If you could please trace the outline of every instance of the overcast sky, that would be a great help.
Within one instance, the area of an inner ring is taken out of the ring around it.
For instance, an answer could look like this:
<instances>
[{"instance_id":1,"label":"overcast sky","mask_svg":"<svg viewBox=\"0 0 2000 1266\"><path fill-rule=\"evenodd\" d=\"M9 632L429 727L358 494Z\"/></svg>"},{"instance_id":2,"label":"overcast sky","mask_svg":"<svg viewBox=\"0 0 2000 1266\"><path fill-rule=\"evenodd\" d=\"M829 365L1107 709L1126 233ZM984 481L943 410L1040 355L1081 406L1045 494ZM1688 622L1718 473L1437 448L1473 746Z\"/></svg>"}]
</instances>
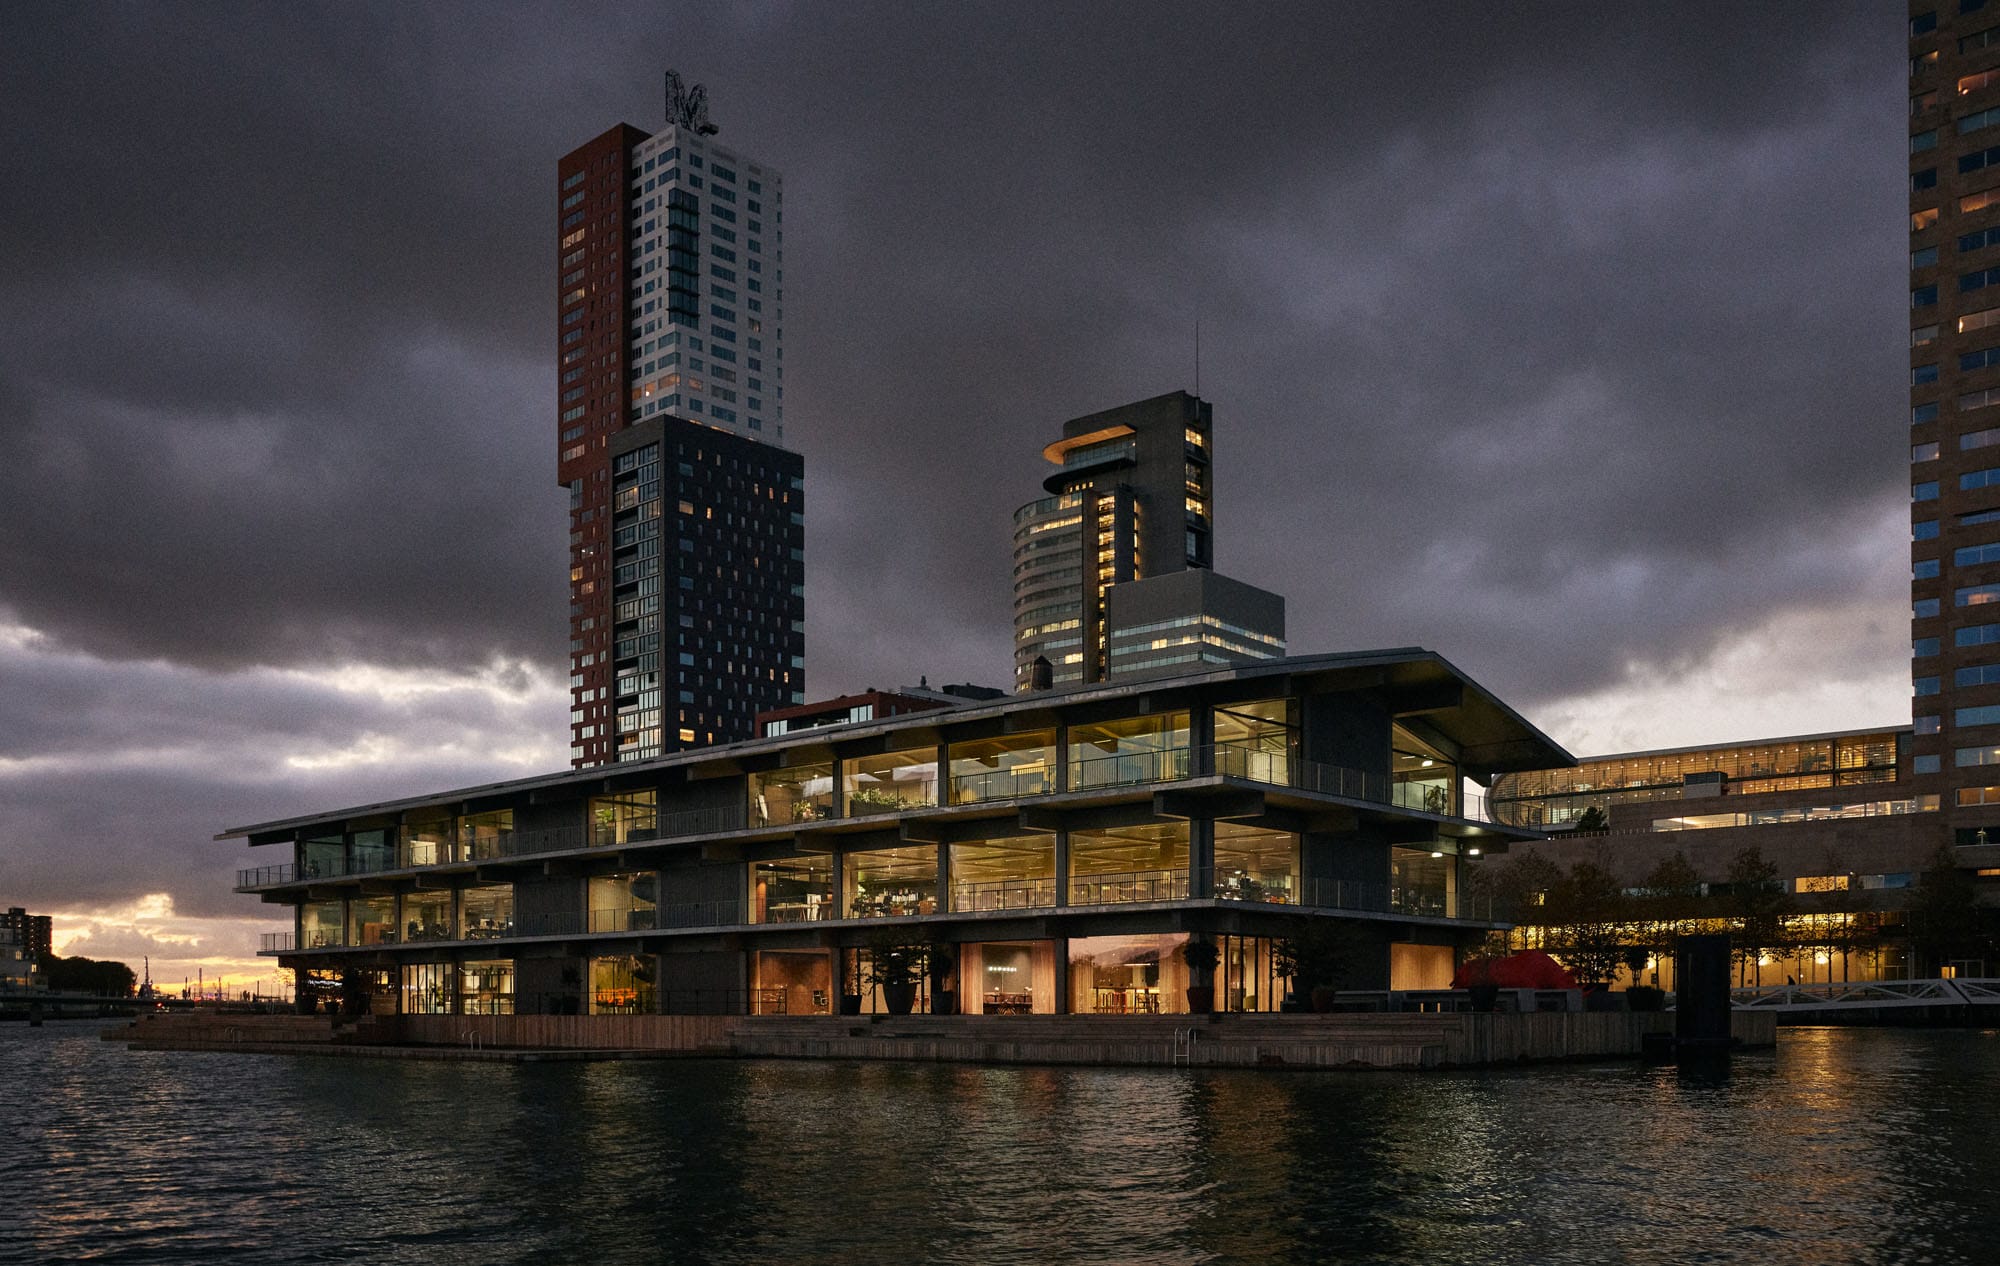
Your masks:
<instances>
[{"instance_id":1,"label":"overcast sky","mask_svg":"<svg viewBox=\"0 0 2000 1266\"><path fill-rule=\"evenodd\" d=\"M659 127L664 68L706 85L722 142L782 170L787 188L787 434L807 460L808 697L912 681L1009 681L1010 511L1039 494L1040 449L1070 417L1194 384L1198 317L1201 393L1215 405L1217 567L1285 595L1297 653L1418 644L1444 653L1579 753L1908 721L1903 10L1891 5L1126 5L266 6L26 4L0 7L0 866L0 902L55 912L72 951L186 965L239 958L268 908L229 892L233 868L273 860L209 837L230 825L560 768L566 761L564 496L554 481L555 161L614 123Z\"/></svg>"}]
</instances>

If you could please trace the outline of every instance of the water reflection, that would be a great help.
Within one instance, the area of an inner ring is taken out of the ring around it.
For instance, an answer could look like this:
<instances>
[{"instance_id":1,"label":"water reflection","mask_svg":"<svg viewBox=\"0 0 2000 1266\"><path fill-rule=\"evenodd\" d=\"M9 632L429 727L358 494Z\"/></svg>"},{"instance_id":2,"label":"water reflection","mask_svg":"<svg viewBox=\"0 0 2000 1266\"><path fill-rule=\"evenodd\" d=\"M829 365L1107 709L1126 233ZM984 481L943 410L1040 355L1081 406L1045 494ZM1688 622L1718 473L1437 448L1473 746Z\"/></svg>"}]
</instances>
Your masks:
<instances>
[{"instance_id":1,"label":"water reflection","mask_svg":"<svg viewBox=\"0 0 2000 1266\"><path fill-rule=\"evenodd\" d=\"M1985 1261L2000 1209L1989 1180L2000 1160L2000 1036L1985 1032L1788 1031L1777 1057L1739 1058L1723 1078L1627 1064L1433 1076L700 1062L523 1065L129 1054L82 1027L0 1028L0 1187L14 1195L0 1221L0 1260L233 1261L840 1263L1685 1262L1851 1263Z\"/></svg>"}]
</instances>

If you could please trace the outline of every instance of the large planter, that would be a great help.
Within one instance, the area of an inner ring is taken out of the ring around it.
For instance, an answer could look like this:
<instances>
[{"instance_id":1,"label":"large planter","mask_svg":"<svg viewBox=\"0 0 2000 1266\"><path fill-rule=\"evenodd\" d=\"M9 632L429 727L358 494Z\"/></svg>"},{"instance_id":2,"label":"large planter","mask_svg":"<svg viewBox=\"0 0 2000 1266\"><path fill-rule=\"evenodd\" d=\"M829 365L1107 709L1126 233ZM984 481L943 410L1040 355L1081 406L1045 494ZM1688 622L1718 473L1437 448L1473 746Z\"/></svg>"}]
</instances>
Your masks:
<instances>
[{"instance_id":1,"label":"large planter","mask_svg":"<svg viewBox=\"0 0 2000 1266\"><path fill-rule=\"evenodd\" d=\"M1313 1011L1317 1013L1327 1013L1333 1011L1336 993L1332 987L1320 986L1312 989L1310 993L1311 1006Z\"/></svg>"},{"instance_id":2,"label":"large planter","mask_svg":"<svg viewBox=\"0 0 2000 1266\"><path fill-rule=\"evenodd\" d=\"M839 1015L860 1015L864 996L858 993L844 993L839 996Z\"/></svg>"},{"instance_id":3,"label":"large planter","mask_svg":"<svg viewBox=\"0 0 2000 1266\"><path fill-rule=\"evenodd\" d=\"M918 986L914 982L906 984L885 984L881 986L884 1002L889 1015L909 1015L913 1010L918 990Z\"/></svg>"},{"instance_id":4,"label":"large planter","mask_svg":"<svg viewBox=\"0 0 2000 1266\"><path fill-rule=\"evenodd\" d=\"M1646 986L1633 986L1626 990L1625 995L1628 1008L1633 1012L1660 1012L1664 1010L1665 991L1656 987Z\"/></svg>"},{"instance_id":5,"label":"large planter","mask_svg":"<svg viewBox=\"0 0 2000 1266\"><path fill-rule=\"evenodd\" d=\"M1476 1012L1494 1012L1497 1006L1500 987L1490 984L1469 985L1468 991L1472 1008Z\"/></svg>"},{"instance_id":6,"label":"large planter","mask_svg":"<svg viewBox=\"0 0 2000 1266\"><path fill-rule=\"evenodd\" d=\"M1210 1014L1214 1011L1215 989L1211 986L1189 986L1186 991L1189 1013L1200 1015Z\"/></svg>"},{"instance_id":7,"label":"large planter","mask_svg":"<svg viewBox=\"0 0 2000 1266\"><path fill-rule=\"evenodd\" d=\"M933 1015L954 1015L958 1013L957 996L956 992L933 988L930 998L930 1010Z\"/></svg>"}]
</instances>

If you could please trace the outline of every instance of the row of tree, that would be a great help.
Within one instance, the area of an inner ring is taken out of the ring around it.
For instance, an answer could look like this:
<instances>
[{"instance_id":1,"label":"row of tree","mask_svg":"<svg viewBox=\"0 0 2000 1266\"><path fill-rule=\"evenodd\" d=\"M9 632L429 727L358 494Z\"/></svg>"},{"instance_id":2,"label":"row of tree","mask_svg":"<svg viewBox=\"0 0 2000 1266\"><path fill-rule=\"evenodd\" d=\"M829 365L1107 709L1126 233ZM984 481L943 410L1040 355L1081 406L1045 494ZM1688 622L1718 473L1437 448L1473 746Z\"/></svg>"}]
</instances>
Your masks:
<instances>
[{"instance_id":1,"label":"row of tree","mask_svg":"<svg viewBox=\"0 0 2000 1266\"><path fill-rule=\"evenodd\" d=\"M1679 851L1657 864L1633 886L1614 875L1604 854L1563 868L1539 855L1525 853L1475 872L1476 882L1492 900L1497 917L1517 924L1514 944L1550 950L1582 980L1608 982L1622 965L1636 975L1650 956L1669 953L1677 937L1704 931L1728 931L1739 963L1746 967L1764 958L1814 952L1840 957L1906 943L1927 970L1958 960L2000 958L2000 913L1978 905L1973 884L1946 846L1936 853L1899 909L1882 909L1869 893L1835 882L1816 892L1792 893L1777 868L1754 847L1738 851L1720 880L1707 879Z\"/></svg>"},{"instance_id":2,"label":"row of tree","mask_svg":"<svg viewBox=\"0 0 2000 1266\"><path fill-rule=\"evenodd\" d=\"M137 980L135 973L123 962L93 960L86 957L60 957L52 954L42 960L41 966L46 986L55 991L87 993L103 997L131 997L135 991Z\"/></svg>"}]
</instances>

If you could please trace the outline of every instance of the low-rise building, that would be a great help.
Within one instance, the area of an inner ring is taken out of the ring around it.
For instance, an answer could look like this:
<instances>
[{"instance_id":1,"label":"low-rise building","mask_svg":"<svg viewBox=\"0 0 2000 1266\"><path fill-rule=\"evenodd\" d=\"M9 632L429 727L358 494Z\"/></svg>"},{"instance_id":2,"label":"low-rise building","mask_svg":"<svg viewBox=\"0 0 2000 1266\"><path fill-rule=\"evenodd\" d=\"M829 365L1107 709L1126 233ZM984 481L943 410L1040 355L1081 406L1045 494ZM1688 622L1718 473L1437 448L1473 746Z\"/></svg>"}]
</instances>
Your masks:
<instances>
[{"instance_id":1,"label":"low-rise building","mask_svg":"<svg viewBox=\"0 0 2000 1266\"><path fill-rule=\"evenodd\" d=\"M1923 876L1952 838L1937 793L1917 791L1909 725L1583 757L1571 766L1503 774L1491 788L1492 816L1511 825L1545 828L1549 835L1515 850L1515 859L1542 857L1565 871L1583 861L1605 868L1637 899L1654 900L1648 880L1678 853L1700 883L1692 909L1713 915L1719 930L1731 930L1732 886L1745 882L1739 860L1754 856L1776 891L1782 913L1746 972L1746 981L1897 978L1949 969L1951 962L1914 962L1903 916ZM1953 847L1952 858L1974 881L1983 902L2000 898L2000 840ZM1537 934L1533 909L1517 911L1530 940Z\"/></svg>"},{"instance_id":2,"label":"low-rise building","mask_svg":"<svg viewBox=\"0 0 2000 1266\"><path fill-rule=\"evenodd\" d=\"M887 1008L867 969L898 942L949 947L952 963L916 1005L986 1014L1185 1011L1189 973L1177 950L1193 935L1217 944L1216 1003L1228 1009L1275 1010L1285 992L1272 951L1305 920L1335 920L1353 930L1352 988L1423 988L1447 983L1459 954L1498 925L1468 893L1465 867L1537 832L1491 821L1464 784L1567 762L1562 749L1437 654L1408 648L1279 660L1154 680L1073 687L767 737L607 768L573 771L252 825L224 833L281 856L239 875L238 888L283 908L294 927L263 947L284 966L370 992L376 1009L420 1013L732 1011L807 1013Z\"/></svg>"}]
</instances>

